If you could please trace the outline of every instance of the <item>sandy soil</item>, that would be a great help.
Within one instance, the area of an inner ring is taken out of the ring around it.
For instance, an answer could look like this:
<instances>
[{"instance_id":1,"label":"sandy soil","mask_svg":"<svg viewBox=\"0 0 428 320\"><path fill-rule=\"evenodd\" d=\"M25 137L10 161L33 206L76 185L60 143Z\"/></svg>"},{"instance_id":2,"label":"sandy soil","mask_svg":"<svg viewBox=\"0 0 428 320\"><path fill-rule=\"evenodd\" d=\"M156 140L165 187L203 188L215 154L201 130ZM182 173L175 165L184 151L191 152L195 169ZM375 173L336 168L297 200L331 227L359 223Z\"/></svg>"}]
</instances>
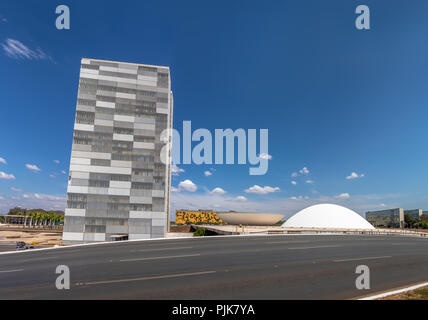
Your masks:
<instances>
[{"instance_id":1,"label":"sandy soil","mask_svg":"<svg viewBox=\"0 0 428 320\"><path fill-rule=\"evenodd\" d=\"M23 241L27 243L27 244L36 245L48 246L59 245L61 244L62 233L55 233L47 231L0 231L0 243L8 243L12 242Z\"/></svg>"}]
</instances>

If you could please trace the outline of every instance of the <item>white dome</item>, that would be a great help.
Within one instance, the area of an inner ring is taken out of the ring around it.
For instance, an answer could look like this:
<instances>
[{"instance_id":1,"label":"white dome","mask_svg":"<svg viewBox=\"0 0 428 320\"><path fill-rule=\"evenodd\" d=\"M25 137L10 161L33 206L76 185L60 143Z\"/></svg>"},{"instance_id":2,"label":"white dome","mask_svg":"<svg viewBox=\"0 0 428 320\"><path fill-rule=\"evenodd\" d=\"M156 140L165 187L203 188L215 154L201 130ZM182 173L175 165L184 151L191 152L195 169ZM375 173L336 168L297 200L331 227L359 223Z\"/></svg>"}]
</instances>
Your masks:
<instances>
[{"instance_id":1,"label":"white dome","mask_svg":"<svg viewBox=\"0 0 428 320\"><path fill-rule=\"evenodd\" d=\"M350 229L375 229L370 223L357 213L345 207L333 204L318 204L305 208L294 215L283 224L282 227L293 228L327 228Z\"/></svg>"}]
</instances>

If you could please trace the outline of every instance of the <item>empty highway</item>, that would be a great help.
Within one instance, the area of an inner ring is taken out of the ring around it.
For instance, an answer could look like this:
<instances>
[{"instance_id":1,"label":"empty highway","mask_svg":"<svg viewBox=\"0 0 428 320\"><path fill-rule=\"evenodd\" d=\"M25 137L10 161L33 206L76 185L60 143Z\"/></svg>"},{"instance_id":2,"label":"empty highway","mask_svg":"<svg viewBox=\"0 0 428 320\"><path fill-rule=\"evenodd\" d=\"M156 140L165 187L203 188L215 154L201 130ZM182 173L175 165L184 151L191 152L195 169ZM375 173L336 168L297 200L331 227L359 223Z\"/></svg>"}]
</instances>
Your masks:
<instances>
[{"instance_id":1,"label":"empty highway","mask_svg":"<svg viewBox=\"0 0 428 320\"><path fill-rule=\"evenodd\" d=\"M0 299L350 299L428 280L428 239L397 236L293 235L216 237L122 242L111 244L66 247L48 250L19 252L0 255ZM371 290L356 290L355 280L359 276L355 272L357 265L366 265L370 267ZM69 290L58 290L55 286L57 265L69 266L71 286Z\"/></svg>"}]
</instances>

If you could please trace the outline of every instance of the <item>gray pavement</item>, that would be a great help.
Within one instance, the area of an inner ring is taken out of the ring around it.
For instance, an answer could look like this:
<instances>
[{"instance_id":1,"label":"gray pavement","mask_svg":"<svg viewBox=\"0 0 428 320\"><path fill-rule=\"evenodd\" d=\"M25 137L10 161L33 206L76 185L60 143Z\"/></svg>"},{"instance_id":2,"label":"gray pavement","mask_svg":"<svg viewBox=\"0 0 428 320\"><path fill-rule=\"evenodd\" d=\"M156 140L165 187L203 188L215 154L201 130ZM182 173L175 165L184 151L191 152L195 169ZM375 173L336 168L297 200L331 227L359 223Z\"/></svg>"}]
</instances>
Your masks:
<instances>
[{"instance_id":1,"label":"gray pavement","mask_svg":"<svg viewBox=\"0 0 428 320\"><path fill-rule=\"evenodd\" d=\"M397 236L356 236L336 235L300 236L280 235L276 236L226 237L210 237L195 239L175 239L156 241L123 242L110 244L70 247L41 251L20 252L0 256L0 299L348 299L395 288L428 280L428 239ZM56 290L55 285L55 270L58 265L68 265L71 273L71 290ZM356 267L362 264L369 266L371 273L371 290L357 290L355 286Z\"/></svg>"}]
</instances>

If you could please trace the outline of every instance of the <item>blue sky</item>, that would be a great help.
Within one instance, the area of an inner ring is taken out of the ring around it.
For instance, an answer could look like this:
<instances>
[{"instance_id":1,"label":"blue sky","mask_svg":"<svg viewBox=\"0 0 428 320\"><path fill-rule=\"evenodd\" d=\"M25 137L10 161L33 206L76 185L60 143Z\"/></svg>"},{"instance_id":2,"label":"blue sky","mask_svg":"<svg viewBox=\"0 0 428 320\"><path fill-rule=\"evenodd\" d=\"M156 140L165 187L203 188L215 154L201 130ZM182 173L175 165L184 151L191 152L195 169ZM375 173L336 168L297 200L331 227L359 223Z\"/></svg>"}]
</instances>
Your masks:
<instances>
[{"instance_id":1,"label":"blue sky","mask_svg":"<svg viewBox=\"0 0 428 320\"><path fill-rule=\"evenodd\" d=\"M371 9L371 30L361 31L355 28L355 9L361 1L179 1L133 1L121 0L119 8L114 1L68 1L64 4L53 1L2 1L0 5L0 70L1 106L0 129L0 211L16 206L64 209L80 61L84 57L170 66L174 99L174 127L180 131L184 120L191 120L193 129L206 128L213 132L217 128L269 129L269 172L262 176L249 176L248 165L179 165L182 170L173 176L173 208L212 208L220 210L242 210L269 211L290 214L311 204L323 202L339 203L360 212L388 207L428 208L428 153L427 142L428 96L428 40L426 36L428 1L363 1ZM71 30L55 29L55 7L60 4L69 5L71 13ZM217 187L226 192L211 193Z\"/></svg>"}]
</instances>

